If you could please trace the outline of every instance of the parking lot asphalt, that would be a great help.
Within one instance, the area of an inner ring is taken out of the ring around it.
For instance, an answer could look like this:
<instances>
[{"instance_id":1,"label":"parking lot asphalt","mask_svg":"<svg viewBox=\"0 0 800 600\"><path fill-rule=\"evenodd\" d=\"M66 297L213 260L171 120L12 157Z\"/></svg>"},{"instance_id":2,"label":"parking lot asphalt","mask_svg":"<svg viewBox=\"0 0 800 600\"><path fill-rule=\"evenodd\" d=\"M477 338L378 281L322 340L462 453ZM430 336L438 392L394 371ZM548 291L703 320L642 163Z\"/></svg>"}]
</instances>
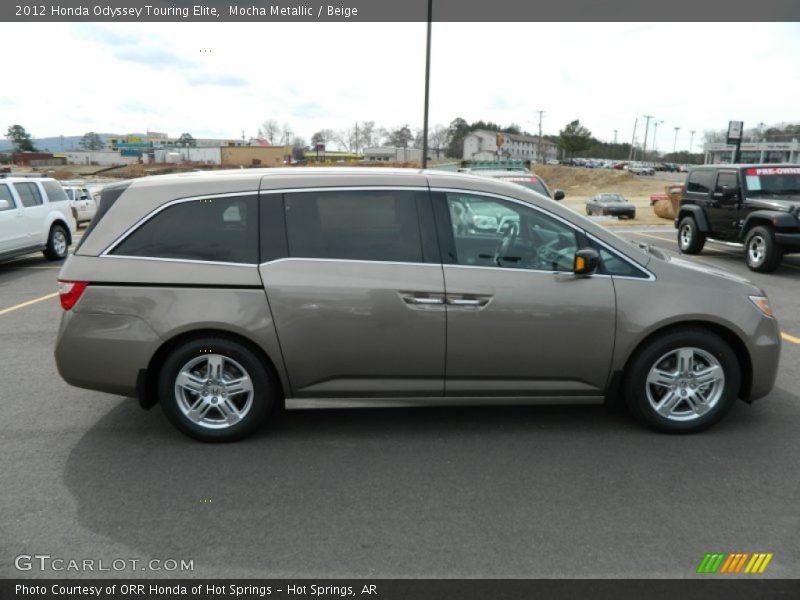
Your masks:
<instances>
[{"instance_id":1,"label":"parking lot asphalt","mask_svg":"<svg viewBox=\"0 0 800 600\"><path fill-rule=\"evenodd\" d=\"M660 435L639 427L622 412L602 407L521 407L316 410L290 412L247 441L228 445L203 445L182 436L170 426L158 408L143 412L134 400L69 387L59 378L51 355L61 309L54 294L58 267L35 255L0 265L0 369L2 418L0 490L0 577L188 576L224 577L692 577L706 552L771 552L775 555L763 577L800 577L800 399L797 392L800 379L800 257L790 257L776 274L760 275L747 271L739 249L711 243L696 260L744 274L766 290L786 337L776 389L754 405L738 403L724 421L705 433L686 436ZM22 554L43 554L66 559L181 559L194 561L194 572L96 572L16 571L13 558ZM675 250L673 228L622 231L622 236Z\"/></svg>"}]
</instances>

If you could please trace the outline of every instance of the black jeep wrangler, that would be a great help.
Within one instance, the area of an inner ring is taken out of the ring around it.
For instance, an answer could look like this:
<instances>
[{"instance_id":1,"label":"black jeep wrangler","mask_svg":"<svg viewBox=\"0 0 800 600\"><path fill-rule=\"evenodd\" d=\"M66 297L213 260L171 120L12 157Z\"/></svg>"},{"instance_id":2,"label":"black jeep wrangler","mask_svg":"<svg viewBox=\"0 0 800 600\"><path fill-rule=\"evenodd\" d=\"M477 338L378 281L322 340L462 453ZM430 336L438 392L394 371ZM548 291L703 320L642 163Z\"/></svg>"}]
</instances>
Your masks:
<instances>
[{"instance_id":1,"label":"black jeep wrangler","mask_svg":"<svg viewBox=\"0 0 800 600\"><path fill-rule=\"evenodd\" d=\"M707 238L744 244L746 265L753 271L770 272L778 268L784 254L800 252L800 165L775 164L771 165L709 165L693 167L689 171L675 224L678 231L678 245L681 252L688 254L700 254Z\"/></svg>"}]
</instances>

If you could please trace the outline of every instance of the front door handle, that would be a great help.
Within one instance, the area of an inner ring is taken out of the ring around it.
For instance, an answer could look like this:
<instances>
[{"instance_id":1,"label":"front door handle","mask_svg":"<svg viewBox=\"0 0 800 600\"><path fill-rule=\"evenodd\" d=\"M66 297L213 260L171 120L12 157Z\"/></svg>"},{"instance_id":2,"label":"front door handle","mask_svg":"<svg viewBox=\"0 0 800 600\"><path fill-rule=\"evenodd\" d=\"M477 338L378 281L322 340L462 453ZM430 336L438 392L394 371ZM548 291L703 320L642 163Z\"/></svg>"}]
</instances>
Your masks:
<instances>
[{"instance_id":1,"label":"front door handle","mask_svg":"<svg viewBox=\"0 0 800 600\"><path fill-rule=\"evenodd\" d=\"M447 304L451 306L460 307L469 307L480 308L486 306L492 298L490 297L469 298L459 297L455 297L447 296Z\"/></svg>"}]
</instances>

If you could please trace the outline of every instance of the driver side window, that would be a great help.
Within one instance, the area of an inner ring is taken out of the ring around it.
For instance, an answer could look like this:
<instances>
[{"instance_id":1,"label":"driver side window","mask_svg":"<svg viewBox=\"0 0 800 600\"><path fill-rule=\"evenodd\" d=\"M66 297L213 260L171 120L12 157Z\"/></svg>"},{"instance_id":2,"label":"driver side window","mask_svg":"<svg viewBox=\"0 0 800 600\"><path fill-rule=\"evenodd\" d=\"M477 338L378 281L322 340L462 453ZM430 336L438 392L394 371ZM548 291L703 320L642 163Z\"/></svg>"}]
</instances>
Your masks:
<instances>
[{"instance_id":1,"label":"driver side window","mask_svg":"<svg viewBox=\"0 0 800 600\"><path fill-rule=\"evenodd\" d=\"M535 209L519 204L477 195L454 193L447 193L447 202L454 235L457 265L572 272L574 256L578 246L575 229Z\"/></svg>"}]
</instances>

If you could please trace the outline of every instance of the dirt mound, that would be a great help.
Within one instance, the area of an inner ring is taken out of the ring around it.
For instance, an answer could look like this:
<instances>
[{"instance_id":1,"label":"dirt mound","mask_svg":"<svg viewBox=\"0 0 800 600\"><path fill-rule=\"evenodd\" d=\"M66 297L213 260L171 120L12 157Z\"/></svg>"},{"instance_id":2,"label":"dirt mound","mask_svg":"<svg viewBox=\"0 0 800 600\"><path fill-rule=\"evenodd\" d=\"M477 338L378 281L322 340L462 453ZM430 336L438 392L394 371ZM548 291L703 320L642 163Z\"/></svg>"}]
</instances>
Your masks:
<instances>
[{"instance_id":1,"label":"dirt mound","mask_svg":"<svg viewBox=\"0 0 800 600\"><path fill-rule=\"evenodd\" d=\"M597 191L604 191L610 188L618 188L635 181L635 177L627 171L623 171L607 169L593 169L548 165L537 165L532 169L547 182L548 187L563 189L567 191L572 188L591 189Z\"/></svg>"}]
</instances>

